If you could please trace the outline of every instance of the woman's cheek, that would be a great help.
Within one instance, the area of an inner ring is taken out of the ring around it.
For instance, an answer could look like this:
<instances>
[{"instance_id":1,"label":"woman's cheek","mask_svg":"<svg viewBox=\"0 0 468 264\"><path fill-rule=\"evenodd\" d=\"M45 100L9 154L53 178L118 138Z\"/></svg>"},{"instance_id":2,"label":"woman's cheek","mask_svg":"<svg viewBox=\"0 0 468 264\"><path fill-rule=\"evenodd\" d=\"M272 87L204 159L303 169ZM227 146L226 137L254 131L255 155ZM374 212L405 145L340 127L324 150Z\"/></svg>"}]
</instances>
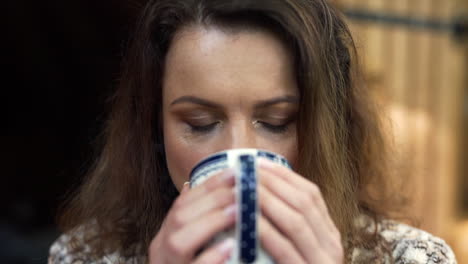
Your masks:
<instances>
[{"instance_id":1,"label":"woman's cheek","mask_svg":"<svg viewBox=\"0 0 468 264\"><path fill-rule=\"evenodd\" d=\"M293 169L297 167L297 163L298 149L296 134L294 130L289 133L280 137L276 138L264 138L259 147L260 149L264 149L269 151L274 152L283 156L286 158Z\"/></svg>"},{"instance_id":2,"label":"woman's cheek","mask_svg":"<svg viewBox=\"0 0 468 264\"><path fill-rule=\"evenodd\" d=\"M207 155L211 154L209 150L210 148L198 143L192 141L185 136L183 130L172 130L172 133L167 133L164 138L165 144L165 151L168 169L172 180L179 191L183 187L183 183L189 180L189 174L191 170L196 164L199 161Z\"/></svg>"}]
</instances>

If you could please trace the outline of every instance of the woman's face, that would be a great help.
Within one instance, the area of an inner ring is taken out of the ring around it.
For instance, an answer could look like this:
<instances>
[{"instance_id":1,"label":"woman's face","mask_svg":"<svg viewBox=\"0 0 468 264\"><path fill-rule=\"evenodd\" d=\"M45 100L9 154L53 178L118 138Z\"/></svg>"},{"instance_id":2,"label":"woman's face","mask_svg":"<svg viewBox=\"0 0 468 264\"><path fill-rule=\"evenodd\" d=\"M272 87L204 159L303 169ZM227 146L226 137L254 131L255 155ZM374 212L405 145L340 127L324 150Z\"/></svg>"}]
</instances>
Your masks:
<instances>
[{"instance_id":1,"label":"woman's face","mask_svg":"<svg viewBox=\"0 0 468 264\"><path fill-rule=\"evenodd\" d=\"M189 174L194 165L203 158L215 152L233 148L257 148L276 152L286 157L294 168L297 160L297 144L296 119L298 108L299 94L294 76L292 58L285 46L273 34L260 31L241 31L237 33L229 33L213 27L189 27L177 33L167 55L163 86L163 122L165 151L169 173L177 189L181 190L183 183L189 179Z\"/></svg>"}]
</instances>

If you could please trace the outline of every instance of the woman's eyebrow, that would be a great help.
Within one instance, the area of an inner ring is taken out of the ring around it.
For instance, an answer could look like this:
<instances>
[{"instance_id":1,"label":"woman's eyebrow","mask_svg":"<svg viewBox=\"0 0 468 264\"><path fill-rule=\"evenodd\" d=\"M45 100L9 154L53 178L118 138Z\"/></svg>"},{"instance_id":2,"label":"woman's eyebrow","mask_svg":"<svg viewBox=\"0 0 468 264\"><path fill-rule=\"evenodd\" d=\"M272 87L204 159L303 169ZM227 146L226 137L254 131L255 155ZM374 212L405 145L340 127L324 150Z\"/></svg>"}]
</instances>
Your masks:
<instances>
[{"instance_id":1,"label":"woman's eyebrow","mask_svg":"<svg viewBox=\"0 0 468 264\"><path fill-rule=\"evenodd\" d=\"M183 96L175 100L171 103L171 106L174 105L182 103L190 103L197 104L208 107L213 108L223 108L221 105L207 100L193 96Z\"/></svg>"},{"instance_id":2,"label":"woman's eyebrow","mask_svg":"<svg viewBox=\"0 0 468 264\"><path fill-rule=\"evenodd\" d=\"M299 102L299 98L295 96L287 95L270 99L257 101L254 105L255 110L256 109L263 108L280 103L287 103L298 104ZM223 108L223 106L217 103L208 100L193 96L182 96L175 100L171 103L171 106L174 105L182 103L191 103L200 105L212 108L219 108L219 109Z\"/></svg>"},{"instance_id":3,"label":"woman's eyebrow","mask_svg":"<svg viewBox=\"0 0 468 264\"><path fill-rule=\"evenodd\" d=\"M285 103L298 104L299 102L299 98L295 96L287 95L285 96L283 96L270 99L266 100L258 101L254 106L255 109L265 108L269 106L281 103Z\"/></svg>"}]
</instances>

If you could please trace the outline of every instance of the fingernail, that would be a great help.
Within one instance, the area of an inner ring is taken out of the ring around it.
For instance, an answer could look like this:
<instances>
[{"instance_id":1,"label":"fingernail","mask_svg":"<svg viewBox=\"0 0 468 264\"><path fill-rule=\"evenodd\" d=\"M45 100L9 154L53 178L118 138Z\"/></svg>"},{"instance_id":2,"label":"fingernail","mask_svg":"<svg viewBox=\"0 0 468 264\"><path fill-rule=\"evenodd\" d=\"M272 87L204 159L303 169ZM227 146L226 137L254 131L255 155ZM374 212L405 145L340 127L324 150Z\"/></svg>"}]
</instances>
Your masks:
<instances>
[{"instance_id":1,"label":"fingernail","mask_svg":"<svg viewBox=\"0 0 468 264\"><path fill-rule=\"evenodd\" d=\"M274 164L274 163L262 157L257 160L258 164L258 166L265 168L272 168Z\"/></svg>"},{"instance_id":2,"label":"fingernail","mask_svg":"<svg viewBox=\"0 0 468 264\"><path fill-rule=\"evenodd\" d=\"M236 210L236 204L233 204L224 209L224 213L228 216L231 216L235 214Z\"/></svg>"},{"instance_id":3,"label":"fingernail","mask_svg":"<svg viewBox=\"0 0 468 264\"><path fill-rule=\"evenodd\" d=\"M235 242L233 238L228 238L222 242L221 243L218 248L219 252L222 254L230 253L233 250Z\"/></svg>"},{"instance_id":4,"label":"fingernail","mask_svg":"<svg viewBox=\"0 0 468 264\"><path fill-rule=\"evenodd\" d=\"M234 170L230 168L228 169L227 169L222 173L222 177L221 175L223 181L228 181L233 178L234 178Z\"/></svg>"}]
</instances>

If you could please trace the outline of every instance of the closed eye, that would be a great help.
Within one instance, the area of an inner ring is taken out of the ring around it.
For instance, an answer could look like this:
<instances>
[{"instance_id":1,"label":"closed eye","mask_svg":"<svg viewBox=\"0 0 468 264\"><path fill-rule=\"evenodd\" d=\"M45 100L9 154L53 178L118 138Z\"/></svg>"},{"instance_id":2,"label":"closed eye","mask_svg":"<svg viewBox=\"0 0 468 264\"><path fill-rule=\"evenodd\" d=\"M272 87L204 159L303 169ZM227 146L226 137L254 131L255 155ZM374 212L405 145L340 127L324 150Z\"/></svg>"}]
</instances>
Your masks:
<instances>
[{"instance_id":1,"label":"closed eye","mask_svg":"<svg viewBox=\"0 0 468 264\"><path fill-rule=\"evenodd\" d=\"M261 122L261 121L257 123L259 123L268 130L272 132L272 133L279 134L286 132L290 123L289 121L288 123L281 125L273 125L265 122Z\"/></svg>"},{"instance_id":2,"label":"closed eye","mask_svg":"<svg viewBox=\"0 0 468 264\"><path fill-rule=\"evenodd\" d=\"M280 125L275 125L265 122L260 121L256 121L256 124L259 124L267 130L273 133L278 134L285 133L289 127L290 123L291 124L292 120L284 124ZM188 124L192 133L196 133L200 134L207 133L211 132L216 126L219 122L213 122L213 123L206 125L200 126L196 125Z\"/></svg>"},{"instance_id":3,"label":"closed eye","mask_svg":"<svg viewBox=\"0 0 468 264\"><path fill-rule=\"evenodd\" d=\"M207 133L211 131L219 122L215 122L210 124L202 126L198 126L190 124L188 124L190 128L191 132L196 133Z\"/></svg>"}]
</instances>

